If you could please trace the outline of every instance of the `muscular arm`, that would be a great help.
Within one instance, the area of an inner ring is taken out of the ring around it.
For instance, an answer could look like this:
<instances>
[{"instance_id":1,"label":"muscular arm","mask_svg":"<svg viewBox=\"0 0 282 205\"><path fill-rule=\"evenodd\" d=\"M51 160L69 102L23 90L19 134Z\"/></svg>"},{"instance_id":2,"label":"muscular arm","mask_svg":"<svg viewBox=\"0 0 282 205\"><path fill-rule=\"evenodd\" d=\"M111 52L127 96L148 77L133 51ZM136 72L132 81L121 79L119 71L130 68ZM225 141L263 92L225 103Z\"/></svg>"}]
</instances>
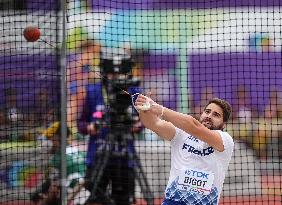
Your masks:
<instances>
[{"instance_id":1,"label":"muscular arm","mask_svg":"<svg viewBox=\"0 0 282 205\"><path fill-rule=\"evenodd\" d=\"M176 130L175 132L175 128L172 123L165 121L161 119L156 115L149 111L140 111L139 115L140 117L140 119L144 126L149 129L156 133L156 134L166 140L173 140L171 139L175 136Z\"/></svg>"},{"instance_id":2,"label":"muscular arm","mask_svg":"<svg viewBox=\"0 0 282 205\"><path fill-rule=\"evenodd\" d=\"M197 120L191 116L186 114L184 114L165 108L163 116L163 119L170 122L175 126L194 136L203 141L207 143L215 149L219 151L224 151L224 148L222 139L218 131L208 129L208 128L203 125Z\"/></svg>"},{"instance_id":3,"label":"muscular arm","mask_svg":"<svg viewBox=\"0 0 282 205\"><path fill-rule=\"evenodd\" d=\"M151 108L147 111L140 111L140 117L144 125L149 129L155 132L162 137L166 139L171 140L175 134L175 130L174 126L190 134L207 143L215 149L219 151L224 151L223 141L222 140L220 134L216 131L208 129L197 120L189 115L180 113L167 108L163 108L163 106L157 104L150 99ZM137 100L136 105L141 105L147 102L148 99L144 96L140 95ZM158 116L162 115L163 121Z\"/></svg>"}]
</instances>

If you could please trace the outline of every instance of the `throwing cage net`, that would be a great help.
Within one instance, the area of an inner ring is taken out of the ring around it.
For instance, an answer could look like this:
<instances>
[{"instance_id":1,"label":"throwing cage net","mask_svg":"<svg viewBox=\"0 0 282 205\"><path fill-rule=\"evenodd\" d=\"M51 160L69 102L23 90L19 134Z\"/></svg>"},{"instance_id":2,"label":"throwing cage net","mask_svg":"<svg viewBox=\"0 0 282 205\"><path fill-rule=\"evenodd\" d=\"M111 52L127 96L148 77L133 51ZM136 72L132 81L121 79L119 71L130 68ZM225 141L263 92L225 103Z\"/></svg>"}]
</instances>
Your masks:
<instances>
[{"instance_id":1,"label":"throwing cage net","mask_svg":"<svg viewBox=\"0 0 282 205\"><path fill-rule=\"evenodd\" d=\"M131 104L131 98L127 93L150 93L152 99L168 108L199 117L209 99L218 97L229 101L233 109L232 117L225 130L234 138L235 148L225 180L219 204L281 204L282 113L281 30L281 2L277 0L232 1L196 0L183 1L177 0L156 0L140 1L118 0L110 1L72 0L66 1L42 0L0 0L0 76L0 197L0 204L87 204L92 196L106 196L105 204L161 204L169 175L170 167L170 143L163 140L154 133L140 125L137 114ZM37 27L40 34L39 38L29 42L23 35L24 29L30 26ZM124 186L126 191L125 198L119 197L125 194L116 190ZM95 138L100 131L101 139L108 138L105 142ZM107 184L99 195L101 183ZM107 134L101 134L105 129Z\"/></svg>"}]
</instances>

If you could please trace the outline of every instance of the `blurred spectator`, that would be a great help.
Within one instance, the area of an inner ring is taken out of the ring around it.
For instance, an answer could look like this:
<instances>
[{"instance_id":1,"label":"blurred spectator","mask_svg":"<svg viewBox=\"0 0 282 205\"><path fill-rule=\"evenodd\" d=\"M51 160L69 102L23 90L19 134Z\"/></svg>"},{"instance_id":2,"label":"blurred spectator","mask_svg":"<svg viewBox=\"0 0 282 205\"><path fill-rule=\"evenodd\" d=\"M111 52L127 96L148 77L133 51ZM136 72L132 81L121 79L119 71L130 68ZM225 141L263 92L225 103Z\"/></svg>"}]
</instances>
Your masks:
<instances>
[{"instance_id":1,"label":"blurred spectator","mask_svg":"<svg viewBox=\"0 0 282 205\"><path fill-rule=\"evenodd\" d=\"M282 157L282 131L279 131L278 144L278 157L281 161Z\"/></svg>"},{"instance_id":2,"label":"blurred spectator","mask_svg":"<svg viewBox=\"0 0 282 205\"><path fill-rule=\"evenodd\" d=\"M146 68L144 71L143 80L143 86L145 91L150 93L150 97L155 100L157 100L165 106L174 109L176 106L176 94L175 81L175 77L169 73L171 72L171 71L167 69L158 68L154 69L150 69Z\"/></svg>"},{"instance_id":3,"label":"blurred spectator","mask_svg":"<svg viewBox=\"0 0 282 205\"><path fill-rule=\"evenodd\" d=\"M199 119L200 115L198 114L203 112L205 107L209 100L215 97L216 97L214 93L214 92L213 88L208 86L209 87L206 87L202 88L201 92L200 101L196 102L195 103L193 107L192 112L197 119Z\"/></svg>"},{"instance_id":4,"label":"blurred spectator","mask_svg":"<svg viewBox=\"0 0 282 205\"><path fill-rule=\"evenodd\" d=\"M251 102L251 95L249 91L244 85L239 85L237 90L235 93L236 95L234 99L235 99L235 102L233 106L233 117L240 123L249 123L253 120L252 119L257 117L258 115L258 111L253 109Z\"/></svg>"},{"instance_id":5,"label":"blurred spectator","mask_svg":"<svg viewBox=\"0 0 282 205\"><path fill-rule=\"evenodd\" d=\"M269 102L265 106L263 114L254 124L253 131L253 139L252 143L253 147L256 152L257 156L262 159L269 157L279 157L279 150L282 148L279 148L279 143L281 140L281 130L282 132L281 124L282 104L280 96L279 98L279 93L276 89L272 89L270 92Z\"/></svg>"},{"instance_id":6,"label":"blurred spectator","mask_svg":"<svg viewBox=\"0 0 282 205\"><path fill-rule=\"evenodd\" d=\"M82 42L77 51L74 59L70 59L70 62L67 71L67 81L70 92L75 91L81 87L79 86L83 86L88 84L88 80L93 79L100 78L100 75L96 75L96 72L99 72L100 54L101 45L96 42L91 40L87 40Z\"/></svg>"},{"instance_id":7,"label":"blurred spectator","mask_svg":"<svg viewBox=\"0 0 282 205\"><path fill-rule=\"evenodd\" d=\"M40 135L41 137L41 133L49 127L53 125L55 122L59 120L59 114L60 116L59 110L55 107L51 107L51 105L45 113L42 113L42 117L41 115L40 119L36 119L34 114L32 113L29 114L29 119L27 122L31 123L30 124L24 132L23 140L26 141L31 141L36 140ZM39 121L32 124L33 121L41 120L39 123ZM30 119L33 117L34 117L34 119Z\"/></svg>"},{"instance_id":8,"label":"blurred spectator","mask_svg":"<svg viewBox=\"0 0 282 205\"><path fill-rule=\"evenodd\" d=\"M19 108L17 100L17 90L13 88L10 88L5 90L5 104L6 116L8 120L8 122L12 124L16 124L22 120L23 118L23 113L21 108Z\"/></svg>"},{"instance_id":9,"label":"blurred spectator","mask_svg":"<svg viewBox=\"0 0 282 205\"><path fill-rule=\"evenodd\" d=\"M1 107L0 110L0 126L3 127L7 124L7 119L4 108Z\"/></svg>"},{"instance_id":10,"label":"blurred spectator","mask_svg":"<svg viewBox=\"0 0 282 205\"><path fill-rule=\"evenodd\" d=\"M134 64L132 70L132 74L135 78L136 77L142 81L140 82L143 82L144 72L144 60L145 62L144 56L149 54L148 53L149 51L142 49L134 49L136 50L132 50L131 55L134 62Z\"/></svg>"},{"instance_id":11,"label":"blurred spectator","mask_svg":"<svg viewBox=\"0 0 282 205\"><path fill-rule=\"evenodd\" d=\"M234 138L242 141L246 143L246 145L251 147L252 145L252 120L257 118L256 117L258 116L258 112L256 111L252 108L250 91L248 91L244 85L239 85L235 93L233 107L233 115L232 113L233 118L232 129L234 130L233 134Z\"/></svg>"},{"instance_id":12,"label":"blurred spectator","mask_svg":"<svg viewBox=\"0 0 282 205\"><path fill-rule=\"evenodd\" d=\"M281 133L281 125L282 103L279 97L279 93L276 89L272 89L270 92L269 102L266 105L264 109L263 115L258 118L257 120L253 121L253 133L252 146L256 153L257 157L264 159L268 157L279 157L279 140Z\"/></svg>"},{"instance_id":13,"label":"blurred spectator","mask_svg":"<svg viewBox=\"0 0 282 205\"><path fill-rule=\"evenodd\" d=\"M52 103L52 97L47 89L43 88L39 88L41 89L35 94L35 100L34 107L32 111L32 115L34 115L34 119L36 124L41 127L45 127L49 126L49 124L55 120L49 118L51 114L55 114L54 111L54 103Z\"/></svg>"},{"instance_id":14,"label":"blurred spectator","mask_svg":"<svg viewBox=\"0 0 282 205\"><path fill-rule=\"evenodd\" d=\"M99 67L100 57L100 46L97 42L90 40L81 43L79 51L77 51L77 55L75 59L71 59L67 71L68 100L67 118L68 124L73 133L77 133L76 122L78 117L78 113L80 112L82 108L83 100L86 95L85 86L91 81L97 81L100 77L100 71Z\"/></svg>"},{"instance_id":15,"label":"blurred spectator","mask_svg":"<svg viewBox=\"0 0 282 205\"><path fill-rule=\"evenodd\" d=\"M252 134L252 139L251 144L252 142L252 148L253 148L255 152L257 157L261 159L265 159L267 156L267 144L269 139L267 138L271 137L271 131L268 129L271 129L271 124L268 123L270 123L266 118L262 117L260 118L259 118L254 121L252 129L253 129Z\"/></svg>"},{"instance_id":16,"label":"blurred spectator","mask_svg":"<svg viewBox=\"0 0 282 205\"><path fill-rule=\"evenodd\" d=\"M268 111L266 111L262 116L254 120L252 124L253 124L252 129L252 147L256 153L257 157L261 159L265 159L268 157L278 157L279 153L279 140L281 133L281 119L274 117L272 118Z\"/></svg>"},{"instance_id":17,"label":"blurred spectator","mask_svg":"<svg viewBox=\"0 0 282 205\"><path fill-rule=\"evenodd\" d=\"M270 95L268 105L267 103L264 109L265 117L270 118L281 118L282 116L282 97L280 93L275 89L275 88L270 91Z\"/></svg>"},{"instance_id":18,"label":"blurred spectator","mask_svg":"<svg viewBox=\"0 0 282 205\"><path fill-rule=\"evenodd\" d=\"M61 153L61 122L57 121L53 123L47 128L43 131L40 140L47 140L52 142L52 148L49 153L53 155L48 164L48 169L46 169L45 180L41 187L34 193L32 195L32 199L35 204L48 205L53 205L60 204L60 192L59 175L61 167L61 160L62 162ZM68 143L67 144L66 151L67 179L66 183L68 194L72 196L68 198L68 204L75 199L76 196L82 187L79 185L84 183L83 179L84 177L86 167L84 161L86 153L83 151L79 150L78 145L74 146ZM71 139L71 132L67 127L67 137ZM77 193L72 193L74 188L79 188ZM87 197L83 199L79 199L79 201L86 201ZM85 189L82 191L87 192Z\"/></svg>"},{"instance_id":19,"label":"blurred spectator","mask_svg":"<svg viewBox=\"0 0 282 205\"><path fill-rule=\"evenodd\" d=\"M9 88L4 91L5 93L5 107L4 107L6 119L7 119L7 139L14 141L20 140L22 138L22 134L20 129L19 131L19 127L23 125L23 121L24 117L22 109L19 107L17 99L18 96L17 91L15 88Z\"/></svg>"},{"instance_id":20,"label":"blurred spectator","mask_svg":"<svg viewBox=\"0 0 282 205\"><path fill-rule=\"evenodd\" d=\"M1 107L0 110L0 142L2 141L6 141L7 139L7 134L6 130L7 126L7 121L6 114L4 108Z\"/></svg>"}]
</instances>

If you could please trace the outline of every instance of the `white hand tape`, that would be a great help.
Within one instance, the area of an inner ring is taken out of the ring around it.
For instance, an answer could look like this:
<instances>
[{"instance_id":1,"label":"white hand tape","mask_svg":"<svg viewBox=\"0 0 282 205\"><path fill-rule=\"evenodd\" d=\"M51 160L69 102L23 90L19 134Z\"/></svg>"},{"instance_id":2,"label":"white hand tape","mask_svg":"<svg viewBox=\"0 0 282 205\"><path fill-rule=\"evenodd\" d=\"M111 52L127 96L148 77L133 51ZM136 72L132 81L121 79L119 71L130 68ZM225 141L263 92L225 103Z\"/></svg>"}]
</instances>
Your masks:
<instances>
[{"instance_id":1,"label":"white hand tape","mask_svg":"<svg viewBox=\"0 0 282 205\"><path fill-rule=\"evenodd\" d=\"M149 110L151 106L149 102L147 102L141 106L136 106L137 109L140 110L144 111Z\"/></svg>"}]
</instances>

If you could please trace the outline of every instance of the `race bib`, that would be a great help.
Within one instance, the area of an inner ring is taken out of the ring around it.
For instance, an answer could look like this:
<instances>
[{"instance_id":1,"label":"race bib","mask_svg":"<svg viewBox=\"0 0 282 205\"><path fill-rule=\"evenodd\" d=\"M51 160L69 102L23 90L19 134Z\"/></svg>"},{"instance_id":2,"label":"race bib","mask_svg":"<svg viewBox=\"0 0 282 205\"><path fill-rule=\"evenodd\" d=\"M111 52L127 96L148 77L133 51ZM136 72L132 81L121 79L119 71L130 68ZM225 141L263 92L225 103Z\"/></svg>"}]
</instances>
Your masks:
<instances>
[{"instance_id":1,"label":"race bib","mask_svg":"<svg viewBox=\"0 0 282 205\"><path fill-rule=\"evenodd\" d=\"M178 183L178 189L184 191L189 191L196 192L200 194L206 195L210 194L212 187L214 179L214 175L212 172L204 171L192 168L188 168L190 169L182 170L179 176Z\"/></svg>"}]
</instances>

